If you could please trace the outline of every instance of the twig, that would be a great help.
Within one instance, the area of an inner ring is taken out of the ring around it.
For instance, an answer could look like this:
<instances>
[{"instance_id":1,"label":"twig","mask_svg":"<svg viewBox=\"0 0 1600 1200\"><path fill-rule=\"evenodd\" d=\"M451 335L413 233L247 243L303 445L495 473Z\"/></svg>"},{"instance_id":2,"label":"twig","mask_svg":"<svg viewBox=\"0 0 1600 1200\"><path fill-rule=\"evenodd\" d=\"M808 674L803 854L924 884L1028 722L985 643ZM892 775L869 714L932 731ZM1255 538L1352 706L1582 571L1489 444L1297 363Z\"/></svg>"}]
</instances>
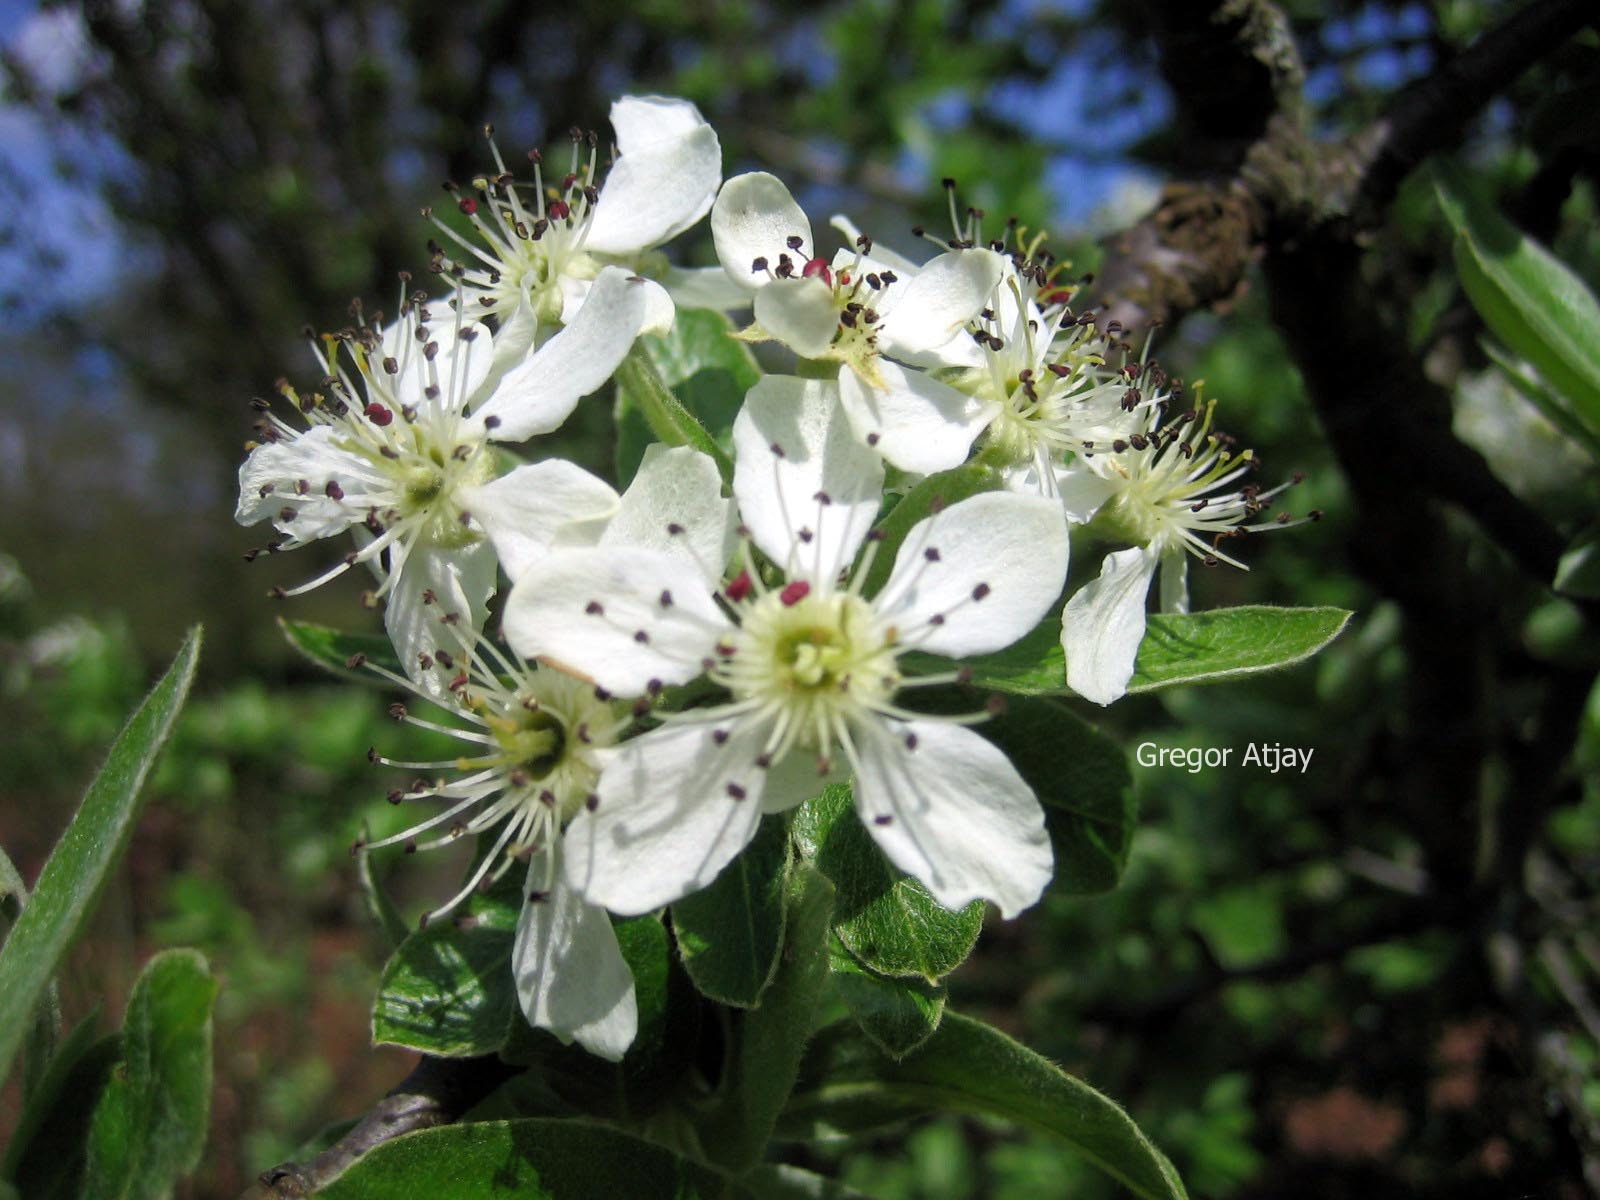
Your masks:
<instances>
[{"instance_id":1,"label":"twig","mask_svg":"<svg viewBox=\"0 0 1600 1200\"><path fill-rule=\"evenodd\" d=\"M454 1060L424 1056L413 1071L336 1143L306 1163L286 1162L259 1175L261 1187L246 1194L255 1197L297 1198L310 1196L349 1168L355 1160L375 1148L401 1135L453 1122L520 1071L493 1056Z\"/></svg>"}]
</instances>

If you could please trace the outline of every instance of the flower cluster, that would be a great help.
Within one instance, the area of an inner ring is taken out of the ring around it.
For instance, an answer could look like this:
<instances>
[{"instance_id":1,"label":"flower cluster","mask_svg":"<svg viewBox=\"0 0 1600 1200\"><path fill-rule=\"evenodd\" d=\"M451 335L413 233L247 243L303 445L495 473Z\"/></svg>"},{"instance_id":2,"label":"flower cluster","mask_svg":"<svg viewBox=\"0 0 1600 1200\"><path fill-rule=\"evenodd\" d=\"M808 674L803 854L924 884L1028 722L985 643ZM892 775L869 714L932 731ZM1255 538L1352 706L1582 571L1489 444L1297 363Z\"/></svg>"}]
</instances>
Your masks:
<instances>
[{"instance_id":1,"label":"flower cluster","mask_svg":"<svg viewBox=\"0 0 1600 1200\"><path fill-rule=\"evenodd\" d=\"M529 177L515 176L491 138L492 172L452 189L457 215L427 213L442 238L429 244L434 296L405 283L397 313L315 339L316 386L279 385L285 414L260 401L259 437L240 472L239 521L272 523L276 551L350 534L345 555L288 596L361 565L373 574L395 663L356 662L453 718L443 722L394 704L396 718L456 737L466 750L450 761L381 761L412 774L391 800L428 805L428 815L399 834L357 847L425 849L474 835L481 849L460 893L428 915L436 918L514 869L525 879L512 966L527 1020L609 1059L621 1058L637 1031L632 981L607 914L643 914L708 886L752 838L760 821L849 781L861 822L887 858L950 909L987 899L1009 917L1036 902L1053 874L1052 851L1036 791L980 729L993 705L957 716L916 707L919 689L958 689L972 678L964 659L1007 649L1059 610L1068 688L1103 705L1125 691L1144 626L1148 587L1159 569L1162 607L1183 608L1187 559L1237 563L1221 543L1264 524L1270 492L1246 481L1256 461L1211 430L1211 409L1185 411L1181 387L1072 305L1061 267L1016 228L985 242L979 213L951 207L952 233L924 263L878 246L842 217L832 223L846 245L824 256L810 221L778 178L758 172L723 181L717 136L689 102L630 96L613 105L614 150L603 162L597 137L577 133L561 167L532 152ZM743 310L753 317L737 337L776 344L790 371L765 374L749 391L730 431L731 469L691 446L651 445L625 492L538 447L627 360L640 336L669 332L681 306ZM893 518L920 478L976 463L989 490ZM1122 543L1061 610L1073 527ZM682 270L658 248L708 216L720 268ZM536 459L513 466L496 442Z\"/></svg>"}]
</instances>

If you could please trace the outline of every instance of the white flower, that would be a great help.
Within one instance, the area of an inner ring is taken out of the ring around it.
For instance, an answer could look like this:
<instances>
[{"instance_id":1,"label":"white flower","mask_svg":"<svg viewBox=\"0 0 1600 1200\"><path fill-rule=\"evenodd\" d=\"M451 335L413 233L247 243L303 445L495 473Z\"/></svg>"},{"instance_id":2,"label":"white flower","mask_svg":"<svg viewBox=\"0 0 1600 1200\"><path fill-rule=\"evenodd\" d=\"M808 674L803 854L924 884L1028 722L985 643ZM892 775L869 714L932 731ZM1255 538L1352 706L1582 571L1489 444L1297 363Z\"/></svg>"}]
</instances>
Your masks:
<instances>
[{"instance_id":1,"label":"white flower","mask_svg":"<svg viewBox=\"0 0 1600 1200\"><path fill-rule=\"evenodd\" d=\"M901 469L925 474L960 464L981 424L968 431L982 406L923 372L891 362L884 355L907 357L936 350L960 335L987 302L1003 270L1002 257L987 249L955 248L910 271L896 255L897 268L871 257L871 240L858 236L856 250L841 250L831 262L816 255L809 221L780 180L760 172L737 176L722 187L710 218L719 257L730 278L753 294L756 330L785 344L802 358L842 365L837 390L856 434Z\"/></svg>"},{"instance_id":2,"label":"white flower","mask_svg":"<svg viewBox=\"0 0 1600 1200\"><path fill-rule=\"evenodd\" d=\"M746 569L723 589L680 556L599 548L553 551L542 563L535 586L513 588L505 614L506 636L522 653L561 662L615 695L640 696L702 676L730 693L723 704L687 709L618 750L595 789L597 800L568 828L567 878L585 897L620 913L645 912L707 885L752 837L762 812L780 811L816 795L823 776L846 764L854 772L857 810L886 855L952 909L984 896L1010 915L1034 902L1049 879L1052 859L1039 802L1002 753L958 719L920 715L895 703L902 688L956 680L959 672L914 679L903 676L899 658L912 649L957 657L1002 649L1031 628L1058 596L1067 566L1066 526L1056 502L1001 492L975 496L924 520L909 532L884 589L870 598L861 591L876 543L851 567L877 516L883 466L856 438L822 382L771 376L753 388L735 425L735 495L754 544L782 570L783 582L765 585L746 545Z\"/></svg>"},{"instance_id":3,"label":"white flower","mask_svg":"<svg viewBox=\"0 0 1600 1200\"><path fill-rule=\"evenodd\" d=\"M721 150L717 136L691 102L659 96L625 96L611 106L618 157L601 179L594 136L575 136L571 162L557 184L550 181L538 151L531 152L533 179L522 183L512 175L491 138L496 174L473 180L476 196L462 196L456 201L479 237L470 240L436 217L435 224L463 253L454 262L436 245L434 267L457 282L472 316L492 315L498 322L500 366L523 355L541 330L573 321L599 272L609 263L692 287L701 282L698 272L673 272L653 249L694 225L709 211L721 180ZM662 332L673 324L673 304L667 293L654 285L647 290L652 304L650 327Z\"/></svg>"},{"instance_id":4,"label":"white flower","mask_svg":"<svg viewBox=\"0 0 1600 1200\"><path fill-rule=\"evenodd\" d=\"M1253 451L1232 452L1231 441L1210 433L1214 402L1201 411L1190 410L1162 426L1160 408L1144 408L1144 430L1112 443L1111 453L1086 455L1061 476L1062 493L1075 520L1095 518L1108 535L1136 545L1105 557L1100 576L1073 595L1063 611L1062 642L1066 657L1068 686L1087 699L1105 705L1124 695L1146 627L1146 597L1158 569L1161 577L1159 604L1162 612L1188 611L1187 566L1190 554L1210 565L1222 562L1248 569L1220 547L1223 541L1252 531L1301 524L1282 512L1274 520L1245 525L1292 482L1264 492L1256 485L1233 486L1257 467ZM1314 510L1304 519L1317 520L1321 515Z\"/></svg>"},{"instance_id":5,"label":"white flower","mask_svg":"<svg viewBox=\"0 0 1600 1200\"><path fill-rule=\"evenodd\" d=\"M493 441L517 442L558 429L580 400L608 379L650 317L648 288L618 267L601 272L579 317L495 383L489 377L494 351L491 332L452 309L435 314L425 302L405 302L400 319L381 334L369 327L325 340L318 354L328 393L300 395L284 384L283 393L310 425L301 430L268 412L259 427L262 439L241 467L237 520L247 525L270 519L280 534L271 549L290 549L350 530L359 547L328 572L285 594L301 593L363 562L381 575L375 598L387 597L386 627L410 670L425 642L424 597L431 595L478 625L495 582L495 554L463 498L495 476Z\"/></svg>"},{"instance_id":6,"label":"white flower","mask_svg":"<svg viewBox=\"0 0 1600 1200\"><path fill-rule=\"evenodd\" d=\"M514 941L512 965L521 1008L528 1021L611 1061L620 1059L637 1034L637 1009L633 982L606 911L578 897L563 881L561 830L592 793L610 749L631 720L624 709L596 697L593 688L555 670L534 667L466 631L457 632L456 651L436 650L433 668L447 682L445 704L464 725L447 725L417 717L397 703L390 712L401 720L455 737L473 747L463 758L438 762L405 762L374 756L375 761L405 770L438 772L436 778L390 794L392 802L420 800L443 802L442 810L393 836L354 846L360 853L403 842L409 854L452 844L461 838L493 833L494 841L455 897L423 916L423 926L449 913L479 886L497 881L519 863L526 863L526 882ZM369 662L367 666L426 700L437 695Z\"/></svg>"},{"instance_id":7,"label":"white flower","mask_svg":"<svg viewBox=\"0 0 1600 1200\"><path fill-rule=\"evenodd\" d=\"M441 813L365 849L414 840L421 834L445 825L445 834L416 848L424 849L499 828L495 843L459 894L425 918L447 914L484 880L498 880L517 859L528 859L526 902L518 922L513 961L519 995L527 1019L606 1058L619 1059L636 1032L633 986L605 911L586 902L563 883L561 829L591 796L610 750L632 721L630 716L592 686L552 668L539 669L479 638L475 628L434 599L428 603L432 642L420 665L432 679L413 683L371 663L367 666L397 684L449 708L473 728L449 727L414 717L396 705L395 715L425 728L444 731L480 748L474 756L452 762L388 764L448 773L438 781L395 794L392 799L431 798L450 802ZM652 445L631 485L620 498L605 483L558 459L531 465L474 492L472 502L496 514L486 523L513 578L536 581L540 562L556 546L598 546L624 553L646 549L692 564L727 562L733 544L732 503L720 497L721 481L714 462L696 450Z\"/></svg>"},{"instance_id":8,"label":"white flower","mask_svg":"<svg viewBox=\"0 0 1600 1200\"><path fill-rule=\"evenodd\" d=\"M1121 348L1114 331L1101 332L1090 319L1077 319L1066 301L1071 293L1054 282L1050 264L1019 256L1012 259L991 303L973 324L972 338L951 344L963 347L965 355L946 355L947 369L938 372L939 379L983 404L982 446L987 460L999 464L1015 488L1047 495L1058 495L1058 477L1066 457L1102 450L1144 427L1146 410L1167 400L1166 378L1159 368L1136 361L1115 362Z\"/></svg>"}]
</instances>

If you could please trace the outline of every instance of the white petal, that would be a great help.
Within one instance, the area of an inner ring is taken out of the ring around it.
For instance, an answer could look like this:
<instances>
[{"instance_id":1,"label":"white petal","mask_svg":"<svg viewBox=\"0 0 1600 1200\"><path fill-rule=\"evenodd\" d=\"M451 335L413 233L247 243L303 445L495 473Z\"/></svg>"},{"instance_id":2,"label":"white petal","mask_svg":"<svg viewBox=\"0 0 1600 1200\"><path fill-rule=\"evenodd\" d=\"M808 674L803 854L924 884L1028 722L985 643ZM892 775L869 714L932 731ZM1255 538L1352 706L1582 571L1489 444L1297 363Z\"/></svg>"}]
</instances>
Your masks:
<instances>
[{"instance_id":1,"label":"white petal","mask_svg":"<svg viewBox=\"0 0 1600 1200\"><path fill-rule=\"evenodd\" d=\"M1189 609L1188 568L1188 555L1181 551L1164 554L1161 561L1159 611L1165 613L1187 613Z\"/></svg>"},{"instance_id":2,"label":"white petal","mask_svg":"<svg viewBox=\"0 0 1600 1200\"><path fill-rule=\"evenodd\" d=\"M574 319L517 368L508 372L489 398L473 415L497 440L514 442L555 430L567 419L580 398L595 391L610 378L629 351L638 335L660 313L660 286L615 266L602 270Z\"/></svg>"},{"instance_id":3,"label":"white petal","mask_svg":"<svg viewBox=\"0 0 1600 1200\"><path fill-rule=\"evenodd\" d=\"M753 315L760 328L803 358L817 358L826 355L839 328L839 315L831 289L818 278L776 279L755 295Z\"/></svg>"},{"instance_id":4,"label":"white petal","mask_svg":"<svg viewBox=\"0 0 1600 1200\"><path fill-rule=\"evenodd\" d=\"M300 543L336 534L363 520L369 507L388 501L381 477L375 475L365 460L334 445L334 430L321 424L297 436L262 444L253 449L239 469L239 495L235 518L241 525L252 525L269 518L281 530ZM345 495L340 502L327 496L327 483L336 483ZM286 509L293 509L293 520L283 521L280 515ZM301 480L309 486L304 496L298 493Z\"/></svg>"},{"instance_id":5,"label":"white petal","mask_svg":"<svg viewBox=\"0 0 1600 1200\"><path fill-rule=\"evenodd\" d=\"M763 770L754 764L765 739L765 728L718 725L709 721L663 727L623 744L596 784L597 806L581 812L566 831L564 853L567 881L589 900L624 916L647 912L706 887L752 838L760 820ZM718 742L719 729L728 735Z\"/></svg>"},{"instance_id":6,"label":"white petal","mask_svg":"<svg viewBox=\"0 0 1600 1200\"><path fill-rule=\"evenodd\" d=\"M390 393L387 398L400 407L411 407L421 411L461 411L476 399L491 375L496 356L495 340L486 325L457 314L453 305L461 302L461 291L448 298L431 302L425 306L430 318L423 326L418 315L408 316L387 327L382 337L383 358L392 359L396 369L391 375L385 364L373 364L378 385ZM429 344L438 347L431 356L426 352ZM384 398L378 392L372 398ZM419 329L426 337L418 338Z\"/></svg>"},{"instance_id":7,"label":"white petal","mask_svg":"<svg viewBox=\"0 0 1600 1200\"><path fill-rule=\"evenodd\" d=\"M490 375L485 387L492 387L509 371L520 365L534 348L539 322L525 291L523 297L510 315L502 318L494 337L494 352Z\"/></svg>"},{"instance_id":8,"label":"white petal","mask_svg":"<svg viewBox=\"0 0 1600 1200\"><path fill-rule=\"evenodd\" d=\"M685 268L669 267L661 282L678 307L706 309L724 312L743 308L751 303L751 293L733 282L722 268L718 266L709 268Z\"/></svg>"},{"instance_id":9,"label":"white petal","mask_svg":"<svg viewBox=\"0 0 1600 1200\"><path fill-rule=\"evenodd\" d=\"M849 765L841 756L830 763L827 773L819 773L817 757L796 748L774 763L766 772L765 787L762 794L762 809L764 813L780 813L815 798L830 784L847 782L850 777Z\"/></svg>"},{"instance_id":10,"label":"white petal","mask_svg":"<svg viewBox=\"0 0 1600 1200\"><path fill-rule=\"evenodd\" d=\"M951 341L988 305L1004 270L1004 259L993 251L975 249L951 251L932 259L908 282L899 282L890 288L893 305L884 317L879 334L880 346L889 354L929 352Z\"/></svg>"},{"instance_id":11,"label":"white petal","mask_svg":"<svg viewBox=\"0 0 1600 1200\"><path fill-rule=\"evenodd\" d=\"M1124 695L1133 672L1137 651L1145 631L1147 595L1158 557L1146 549L1134 548L1107 555L1098 578L1080 589L1068 602L1063 613L1062 644L1066 655L1067 685L1084 698L1105 706Z\"/></svg>"},{"instance_id":12,"label":"white petal","mask_svg":"<svg viewBox=\"0 0 1600 1200\"><path fill-rule=\"evenodd\" d=\"M811 256L811 224L784 184L774 176L763 171L737 175L724 184L711 211L711 227L719 259L729 276L742 287L761 288L769 282L766 272L752 272L752 265L757 258L765 258L774 270L780 254L789 253L800 266ZM803 240L799 250L788 250L787 239L796 236Z\"/></svg>"},{"instance_id":13,"label":"white petal","mask_svg":"<svg viewBox=\"0 0 1600 1200\"><path fill-rule=\"evenodd\" d=\"M496 557L491 543L486 538L463 547L446 549L423 541L410 546L393 566L398 575L388 596L385 619L386 630L407 673L430 694L443 697L455 672L440 665L424 669L421 657L442 648L454 658L463 652L462 639L470 646L484 623L488 601L496 587ZM448 626L442 620L450 613L456 616Z\"/></svg>"},{"instance_id":14,"label":"white petal","mask_svg":"<svg viewBox=\"0 0 1600 1200\"><path fill-rule=\"evenodd\" d=\"M917 264L889 247L874 243L871 258L876 265L864 266L864 270L877 270L881 267L886 267L904 279L910 279L920 269ZM843 236L847 244L852 250L857 247L861 232L851 219L842 214L835 214L828 223Z\"/></svg>"},{"instance_id":15,"label":"white petal","mask_svg":"<svg viewBox=\"0 0 1600 1200\"><path fill-rule=\"evenodd\" d=\"M1114 483L1081 463L1056 472L1056 490L1068 520L1071 524L1084 524L1091 520L1105 502L1115 494L1118 486Z\"/></svg>"},{"instance_id":16,"label":"white petal","mask_svg":"<svg viewBox=\"0 0 1600 1200\"><path fill-rule=\"evenodd\" d=\"M527 659L543 659L621 696L641 696L655 680L662 684L684 683L701 673L704 661L731 627L708 590L698 567L682 556L624 547L554 549L535 569L519 579L508 597L502 622L508 643Z\"/></svg>"},{"instance_id":17,"label":"white petal","mask_svg":"<svg viewBox=\"0 0 1600 1200\"><path fill-rule=\"evenodd\" d=\"M1046 498L999 491L975 495L917 523L908 533L897 554L893 572L874 603L880 614L898 624L903 641L915 648L955 657L1001 650L1034 628L1059 598L1067 572L1069 549L1067 528L1058 504Z\"/></svg>"},{"instance_id":18,"label":"white petal","mask_svg":"<svg viewBox=\"0 0 1600 1200\"><path fill-rule=\"evenodd\" d=\"M582 900L561 878L558 860L552 888L544 898L526 901L518 919L512 963L521 1009L531 1025L549 1030L565 1042L575 1040L591 1052L610 1061L620 1061L637 1033L637 1007L633 980L606 910ZM537 886L549 870L544 853L530 862L530 886Z\"/></svg>"},{"instance_id":19,"label":"white petal","mask_svg":"<svg viewBox=\"0 0 1600 1200\"><path fill-rule=\"evenodd\" d=\"M736 545L733 503L722 496L722 479L712 458L689 447L669 448L657 442L648 447L636 476L621 499L618 510L598 541L602 547L646 549L684 557L699 569L708 588L716 588Z\"/></svg>"},{"instance_id":20,"label":"white petal","mask_svg":"<svg viewBox=\"0 0 1600 1200\"><path fill-rule=\"evenodd\" d=\"M921 881L944 907L955 910L979 898L993 901L1007 918L1035 903L1052 876L1053 857L1040 804L1003 752L981 736L961 726L931 720L860 725L856 801L860 819L889 859L898 867Z\"/></svg>"},{"instance_id":21,"label":"white petal","mask_svg":"<svg viewBox=\"0 0 1600 1200\"><path fill-rule=\"evenodd\" d=\"M490 538L508 577L517 581L555 545L592 545L599 539L605 523L618 509L619 497L609 484L566 460L550 460L518 467L490 483L460 492L461 502Z\"/></svg>"},{"instance_id":22,"label":"white petal","mask_svg":"<svg viewBox=\"0 0 1600 1200\"><path fill-rule=\"evenodd\" d=\"M909 472L928 474L958 466L966 460L975 438L988 424L997 408L991 403L982 402L919 371L905 369L881 358L876 364L878 377L886 386L880 389L867 384L851 369L840 374L840 401L858 437L868 442L891 464Z\"/></svg>"},{"instance_id":23,"label":"white petal","mask_svg":"<svg viewBox=\"0 0 1600 1200\"><path fill-rule=\"evenodd\" d=\"M660 244L693 225L709 211L721 181L722 157L718 137L691 102L653 96L620 98L612 105L611 116L620 157L604 181L585 243L586 249L598 253L632 255Z\"/></svg>"},{"instance_id":24,"label":"white petal","mask_svg":"<svg viewBox=\"0 0 1600 1200\"><path fill-rule=\"evenodd\" d=\"M879 456L856 437L838 403L837 382L768 375L751 388L734 423L735 466L733 488L740 513L756 545L791 575L829 583L851 560L877 517L885 471Z\"/></svg>"}]
</instances>

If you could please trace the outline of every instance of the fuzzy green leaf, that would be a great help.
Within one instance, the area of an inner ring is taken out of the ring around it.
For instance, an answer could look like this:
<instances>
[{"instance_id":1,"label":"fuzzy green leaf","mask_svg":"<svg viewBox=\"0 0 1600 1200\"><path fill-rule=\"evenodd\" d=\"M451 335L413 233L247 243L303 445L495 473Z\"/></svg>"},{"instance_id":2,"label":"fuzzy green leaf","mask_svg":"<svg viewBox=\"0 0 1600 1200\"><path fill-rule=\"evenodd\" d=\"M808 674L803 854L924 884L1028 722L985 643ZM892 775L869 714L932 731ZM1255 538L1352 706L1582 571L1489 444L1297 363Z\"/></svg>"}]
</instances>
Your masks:
<instances>
[{"instance_id":1,"label":"fuzzy green leaf","mask_svg":"<svg viewBox=\"0 0 1600 1200\"><path fill-rule=\"evenodd\" d=\"M416 1200L420 1197L448 1197L452 1200L588 1200L595 1197L625 1197L629 1200L720 1200L731 1193L729 1181L662 1148L614 1129L571 1120L526 1119L450 1125L406 1135L377 1147L316 1193L319 1200Z\"/></svg>"},{"instance_id":2,"label":"fuzzy green leaf","mask_svg":"<svg viewBox=\"0 0 1600 1200\"><path fill-rule=\"evenodd\" d=\"M857 960L835 939L831 950L832 981L857 1024L868 1038L892 1059L900 1060L927 1041L937 1029L945 1009L946 991L943 985L931 985L921 980L891 978L872 971Z\"/></svg>"},{"instance_id":3,"label":"fuzzy green leaf","mask_svg":"<svg viewBox=\"0 0 1600 1200\"><path fill-rule=\"evenodd\" d=\"M1137 812L1130 769L1123 748L1071 713L1063 703L1040 696L1014 699L1005 713L981 727L982 734L1001 748L1031 786L1044 806L1056 862L1051 889L1062 894L1091 894L1110 890L1118 884L1131 846Z\"/></svg>"},{"instance_id":4,"label":"fuzzy green leaf","mask_svg":"<svg viewBox=\"0 0 1600 1200\"><path fill-rule=\"evenodd\" d=\"M618 428L628 436L619 436L619 475L625 482L636 471L649 440L639 437L638 423L641 417L653 439L669 446L689 446L706 454L714 460L725 481L732 478L732 460L696 416L664 381L646 350L636 347L615 372Z\"/></svg>"},{"instance_id":5,"label":"fuzzy green leaf","mask_svg":"<svg viewBox=\"0 0 1600 1200\"><path fill-rule=\"evenodd\" d=\"M784 900L790 849L787 822L778 815L765 818L754 840L718 876L710 886L672 905L673 926L683 964L700 992L719 1003L747 1009L755 1005L776 970L783 939L785 912Z\"/></svg>"},{"instance_id":6,"label":"fuzzy green leaf","mask_svg":"<svg viewBox=\"0 0 1600 1200\"><path fill-rule=\"evenodd\" d=\"M207 1132L212 1066L212 1005L218 987L203 956L192 950L168 950L147 962L128 1002L122 1035L122 1060L97 1103L89 1130L83 1200L153 1200L171 1195L175 1181L198 1165Z\"/></svg>"},{"instance_id":7,"label":"fuzzy green leaf","mask_svg":"<svg viewBox=\"0 0 1600 1200\"><path fill-rule=\"evenodd\" d=\"M351 633L309 622L279 618L278 624L290 645L305 657L339 677L371 685L388 686L386 682L374 672L362 669L362 662L369 662L402 676L406 674L388 638L383 634Z\"/></svg>"},{"instance_id":8,"label":"fuzzy green leaf","mask_svg":"<svg viewBox=\"0 0 1600 1200\"><path fill-rule=\"evenodd\" d=\"M833 916L835 932L848 951L874 971L887 976L921 978L933 984L958 966L971 952L981 929L985 907L980 900L955 913L941 906L921 883L892 866L856 817L850 785L840 784L828 787L821 796L796 810L794 829L798 842L837 889Z\"/></svg>"},{"instance_id":9,"label":"fuzzy green leaf","mask_svg":"<svg viewBox=\"0 0 1600 1200\"><path fill-rule=\"evenodd\" d=\"M190 633L171 666L116 739L99 774L91 784L78 811L42 869L30 900L0 950L0 1083L5 1078L58 964L86 923L108 875L125 848L137 815L142 785L172 729L192 682L202 640L198 627Z\"/></svg>"},{"instance_id":10,"label":"fuzzy green leaf","mask_svg":"<svg viewBox=\"0 0 1600 1200\"><path fill-rule=\"evenodd\" d=\"M1488 326L1509 349L1532 364L1590 430L1600 432L1600 302L1572 270L1475 194L1469 177L1457 167L1442 164L1434 169L1434 185L1442 210L1457 235L1454 248L1456 266L1467 295Z\"/></svg>"},{"instance_id":11,"label":"fuzzy green leaf","mask_svg":"<svg viewBox=\"0 0 1600 1200\"><path fill-rule=\"evenodd\" d=\"M804 1048L811 1035L829 972L827 944L834 890L825 877L808 863L797 863L789 875L789 905L781 963L758 1008L730 1013L720 1096L698 1121L702 1143L714 1163L739 1172L752 1169L763 1157L774 1126L794 1084Z\"/></svg>"},{"instance_id":12,"label":"fuzzy green leaf","mask_svg":"<svg viewBox=\"0 0 1600 1200\"><path fill-rule=\"evenodd\" d=\"M708 310L680 309L670 333L664 336L648 335L639 339L638 350L686 414L696 421L724 455L731 453L731 426L748 390L760 379L761 371L747 345L733 336L730 324L722 314ZM646 447L651 441L696 445L694 441L678 441L656 430L638 393L619 387L617 402L617 470L623 486L635 475Z\"/></svg>"},{"instance_id":13,"label":"fuzzy green leaf","mask_svg":"<svg viewBox=\"0 0 1600 1200\"><path fill-rule=\"evenodd\" d=\"M442 1057L473 1057L496 1052L505 1041L514 1016L520 1016L511 963L520 897L517 887L502 887L471 897L461 911L464 920L445 918L407 936L385 965L373 1007L373 1042L401 1046Z\"/></svg>"},{"instance_id":14,"label":"fuzzy green leaf","mask_svg":"<svg viewBox=\"0 0 1600 1200\"><path fill-rule=\"evenodd\" d=\"M98 1099L121 1059L121 1035L97 1038L98 1008L83 1019L60 1042L39 1083L25 1105L0 1168L0 1177L14 1181L27 1196L40 1200L72 1200L80 1194L88 1130Z\"/></svg>"},{"instance_id":15,"label":"fuzzy green leaf","mask_svg":"<svg viewBox=\"0 0 1600 1200\"><path fill-rule=\"evenodd\" d=\"M818 1034L785 1120L786 1128L860 1127L869 1119L901 1119L920 1113L958 1111L1003 1118L1056 1135L1144 1200L1185 1200L1187 1193L1170 1163L1116 1103L1001 1032L961 1014L947 1013L938 1030L923 1046L898 1063L888 1061L850 1020L836 1023Z\"/></svg>"}]
</instances>

